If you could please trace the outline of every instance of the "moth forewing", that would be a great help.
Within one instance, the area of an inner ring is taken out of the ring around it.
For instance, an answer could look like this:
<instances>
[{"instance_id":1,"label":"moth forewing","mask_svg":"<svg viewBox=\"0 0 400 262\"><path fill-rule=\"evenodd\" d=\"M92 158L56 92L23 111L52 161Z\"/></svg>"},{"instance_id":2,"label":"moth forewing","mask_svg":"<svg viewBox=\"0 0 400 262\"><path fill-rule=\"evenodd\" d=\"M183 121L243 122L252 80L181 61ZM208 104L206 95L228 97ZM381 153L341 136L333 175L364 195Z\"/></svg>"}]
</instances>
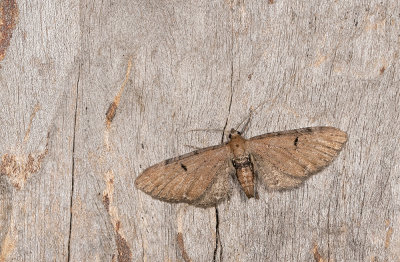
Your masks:
<instances>
[{"instance_id":1,"label":"moth forewing","mask_svg":"<svg viewBox=\"0 0 400 262\"><path fill-rule=\"evenodd\" d=\"M252 154L255 160L255 171L264 183L271 189L289 189L300 185L304 179L320 170L329 164L339 152L347 138L347 134L339 129L328 127L316 127L314 128L307 128L267 134L250 139L247 144L249 152Z\"/></svg>"},{"instance_id":2,"label":"moth forewing","mask_svg":"<svg viewBox=\"0 0 400 262\"><path fill-rule=\"evenodd\" d=\"M213 206L230 196L231 186L229 174L235 173L242 189L248 198L254 197L254 174L258 175L257 179L269 188L278 190L294 188L300 185L305 179L328 165L338 154L347 140L347 134L339 129L331 127L314 127L264 134L247 140L241 136L239 132L231 129L230 141L224 144L195 151L191 153L167 160L146 169L135 181L136 187L155 198L169 202L183 202L202 207Z\"/></svg>"},{"instance_id":3,"label":"moth forewing","mask_svg":"<svg viewBox=\"0 0 400 262\"><path fill-rule=\"evenodd\" d=\"M218 181L221 185L221 178L215 179L221 171L226 172L227 159L231 159L231 153L229 147L224 144L223 145L211 147L195 151L188 154L164 161L148 168L136 179L135 183L136 187L155 198L169 202L184 202L192 204L202 198L207 198L203 195L207 192L214 194L209 189L219 190L217 195L220 197L214 197L215 199L220 198L223 193L220 188L212 187L212 183ZM223 179L227 176L221 176Z\"/></svg>"},{"instance_id":4,"label":"moth forewing","mask_svg":"<svg viewBox=\"0 0 400 262\"><path fill-rule=\"evenodd\" d=\"M215 176L214 181L210 183L210 185L200 198L196 199L192 204L193 205L201 207L207 207L214 206L223 200L229 198L231 194L232 189L230 176L233 175L235 170L231 162L231 158L225 162L225 164L220 169Z\"/></svg>"}]
</instances>

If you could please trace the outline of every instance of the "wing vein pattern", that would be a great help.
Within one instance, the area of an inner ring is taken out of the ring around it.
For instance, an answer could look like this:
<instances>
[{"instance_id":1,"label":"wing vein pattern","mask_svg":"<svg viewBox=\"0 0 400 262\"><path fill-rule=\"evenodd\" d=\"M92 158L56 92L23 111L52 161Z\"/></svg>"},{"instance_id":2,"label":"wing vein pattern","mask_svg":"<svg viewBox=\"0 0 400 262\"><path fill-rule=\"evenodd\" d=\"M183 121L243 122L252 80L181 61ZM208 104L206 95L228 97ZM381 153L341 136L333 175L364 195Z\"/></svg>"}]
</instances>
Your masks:
<instances>
[{"instance_id":1,"label":"wing vein pattern","mask_svg":"<svg viewBox=\"0 0 400 262\"><path fill-rule=\"evenodd\" d=\"M233 173L234 169L231 163L232 153L226 143L221 145L202 149L174 158L166 160L160 163L146 169L135 181L136 187L155 198L169 202L185 202L193 205L205 207L214 205L225 198L229 197L231 190L229 178L229 174Z\"/></svg>"},{"instance_id":2,"label":"wing vein pattern","mask_svg":"<svg viewBox=\"0 0 400 262\"><path fill-rule=\"evenodd\" d=\"M320 170L331 163L338 154L344 144L347 140L347 134L341 130L331 127L313 127L266 134L254 137L247 141L247 148L254 160L254 166L256 174L260 181L267 185L268 188L278 190L294 188L300 185L306 178Z\"/></svg>"}]
</instances>

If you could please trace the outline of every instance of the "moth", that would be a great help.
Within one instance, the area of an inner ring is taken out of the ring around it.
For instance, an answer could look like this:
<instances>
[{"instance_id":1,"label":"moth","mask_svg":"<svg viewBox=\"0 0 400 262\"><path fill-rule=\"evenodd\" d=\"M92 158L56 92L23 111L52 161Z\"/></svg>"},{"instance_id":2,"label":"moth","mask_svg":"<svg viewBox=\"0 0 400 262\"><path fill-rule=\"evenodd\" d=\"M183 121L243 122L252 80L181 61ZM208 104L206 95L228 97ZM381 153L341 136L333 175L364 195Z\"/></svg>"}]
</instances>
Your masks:
<instances>
[{"instance_id":1,"label":"moth","mask_svg":"<svg viewBox=\"0 0 400 262\"><path fill-rule=\"evenodd\" d=\"M231 129L229 136L229 141L220 145L205 148L161 162L146 169L135 181L136 187L154 198L169 202L182 202L205 208L216 205L223 200L230 197L232 189L231 179L237 179L247 198L255 197L255 182L262 182L268 189L276 190L292 189L302 184L305 179L329 165L338 154L347 140L347 133L333 127L311 127L301 129L270 133L246 139L238 131Z\"/></svg>"}]
</instances>

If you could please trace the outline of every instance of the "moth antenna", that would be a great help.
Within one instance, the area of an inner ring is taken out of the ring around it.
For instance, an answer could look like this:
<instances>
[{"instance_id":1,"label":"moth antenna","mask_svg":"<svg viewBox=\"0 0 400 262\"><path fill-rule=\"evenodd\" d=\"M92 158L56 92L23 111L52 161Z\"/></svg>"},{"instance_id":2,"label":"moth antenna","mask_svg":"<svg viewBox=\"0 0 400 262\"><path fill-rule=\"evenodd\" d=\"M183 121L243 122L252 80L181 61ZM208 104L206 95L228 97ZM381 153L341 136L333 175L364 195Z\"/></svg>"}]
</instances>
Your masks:
<instances>
[{"instance_id":1,"label":"moth antenna","mask_svg":"<svg viewBox=\"0 0 400 262\"><path fill-rule=\"evenodd\" d=\"M186 133L191 132L200 132L198 131L205 132L221 132L224 130L220 129L193 129L186 131Z\"/></svg>"},{"instance_id":2,"label":"moth antenna","mask_svg":"<svg viewBox=\"0 0 400 262\"><path fill-rule=\"evenodd\" d=\"M284 93L279 92L275 94L275 95L272 99L268 100L265 100L259 104L254 108L252 105L250 108L250 117L253 112L261 111L265 111L267 112L271 110L275 105L279 97L281 97L285 94L287 94L287 91L282 92ZM293 81L296 75L297 74L292 74L287 80L283 82L282 86L288 85L287 84L291 81ZM248 117L245 117L238 125L239 128L246 120L249 122ZM269 103L269 106L265 109L263 109L265 105L265 104ZM302 72L303 72L305 68L303 68L299 71ZM288 89L282 89L285 90L290 90ZM245 128L247 125L246 123ZM238 130L238 128L235 129ZM245 131L247 130L242 130Z\"/></svg>"},{"instance_id":3,"label":"moth antenna","mask_svg":"<svg viewBox=\"0 0 400 262\"><path fill-rule=\"evenodd\" d=\"M240 122L236 129L236 131L237 129L238 131L240 126L246 121L246 122L241 130L241 131L238 132L241 134L245 134L243 133L247 132L248 128L249 128L249 124L252 119L253 112L256 110L251 106L249 110L249 115L244 119Z\"/></svg>"}]
</instances>

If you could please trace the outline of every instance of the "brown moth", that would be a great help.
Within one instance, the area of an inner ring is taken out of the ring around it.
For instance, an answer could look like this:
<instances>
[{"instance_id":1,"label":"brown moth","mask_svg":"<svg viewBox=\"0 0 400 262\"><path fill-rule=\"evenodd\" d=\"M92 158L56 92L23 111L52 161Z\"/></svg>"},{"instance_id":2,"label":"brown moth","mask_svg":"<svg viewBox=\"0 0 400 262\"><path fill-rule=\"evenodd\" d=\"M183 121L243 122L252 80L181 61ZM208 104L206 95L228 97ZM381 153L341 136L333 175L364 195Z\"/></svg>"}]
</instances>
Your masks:
<instances>
[{"instance_id":1,"label":"brown moth","mask_svg":"<svg viewBox=\"0 0 400 262\"><path fill-rule=\"evenodd\" d=\"M155 198L169 202L183 202L202 207L214 206L231 195L231 189L230 176L236 176L242 189L249 199L255 196L255 179L266 185L269 189L278 190L289 189L297 187L308 177L324 168L337 156L343 145L347 140L347 133L333 127L312 127L306 128L265 134L247 139L243 138L239 132L232 129L229 136L230 141L220 145L204 148L175 158L169 159L148 168L136 179L135 184L137 188Z\"/></svg>"}]
</instances>

